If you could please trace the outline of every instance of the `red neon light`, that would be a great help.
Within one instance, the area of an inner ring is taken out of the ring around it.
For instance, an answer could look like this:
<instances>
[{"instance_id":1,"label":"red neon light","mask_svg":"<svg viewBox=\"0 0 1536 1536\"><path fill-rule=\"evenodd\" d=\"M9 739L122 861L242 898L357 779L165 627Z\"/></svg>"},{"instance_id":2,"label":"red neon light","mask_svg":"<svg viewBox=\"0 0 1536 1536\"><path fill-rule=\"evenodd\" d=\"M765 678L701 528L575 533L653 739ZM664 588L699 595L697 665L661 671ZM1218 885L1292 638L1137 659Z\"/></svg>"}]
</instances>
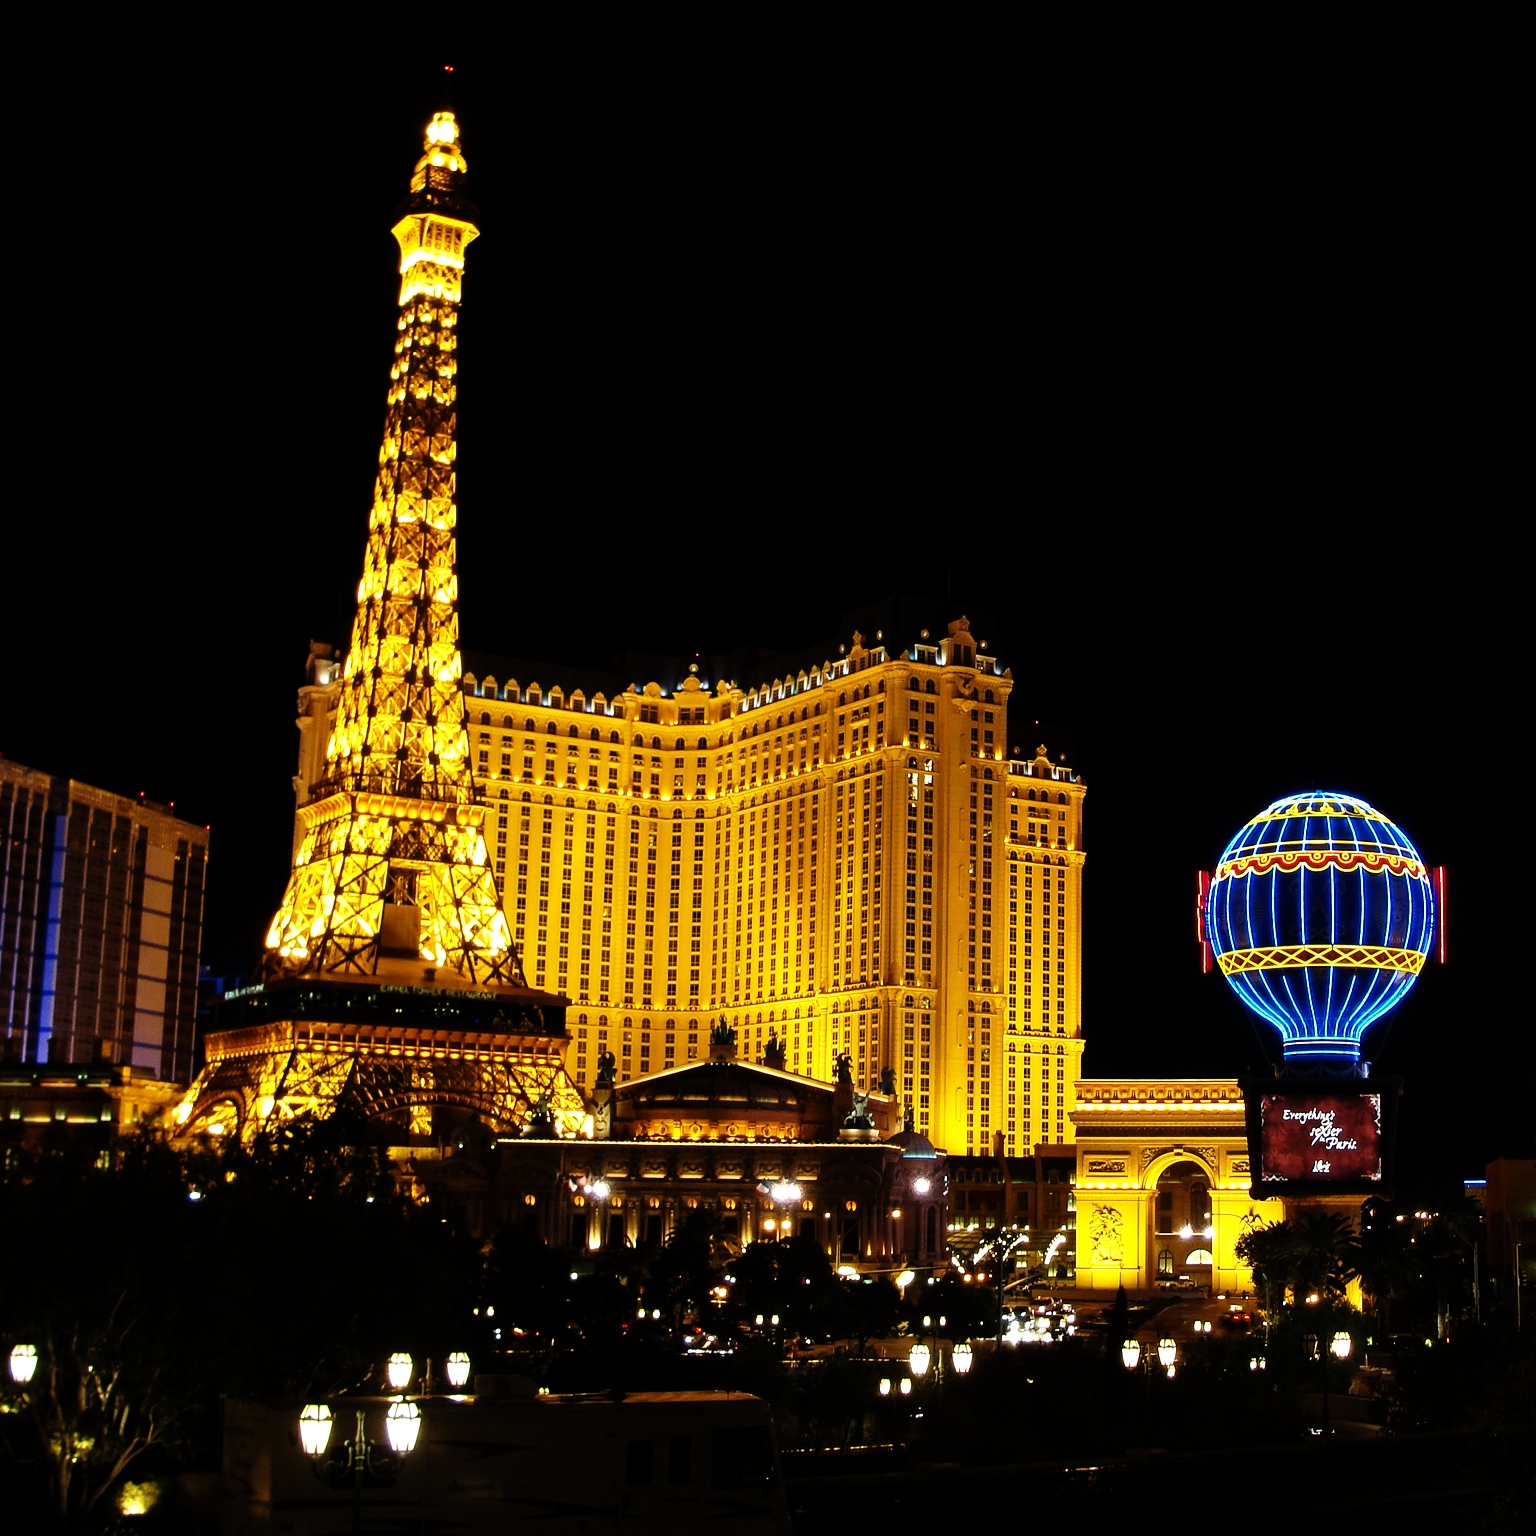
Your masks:
<instances>
[{"instance_id":1,"label":"red neon light","mask_svg":"<svg viewBox=\"0 0 1536 1536\"><path fill-rule=\"evenodd\" d=\"M1448 924L1446 898L1446 872L1444 866L1438 866L1433 871L1438 912L1438 936L1437 957L1440 964L1447 964L1448 952Z\"/></svg>"},{"instance_id":2,"label":"red neon light","mask_svg":"<svg viewBox=\"0 0 1536 1536\"><path fill-rule=\"evenodd\" d=\"M1212 951L1207 935L1205 919L1206 907L1211 881L1211 873L1201 870L1198 874L1196 915L1196 930L1201 949L1202 975L1210 974L1212 967Z\"/></svg>"}]
</instances>

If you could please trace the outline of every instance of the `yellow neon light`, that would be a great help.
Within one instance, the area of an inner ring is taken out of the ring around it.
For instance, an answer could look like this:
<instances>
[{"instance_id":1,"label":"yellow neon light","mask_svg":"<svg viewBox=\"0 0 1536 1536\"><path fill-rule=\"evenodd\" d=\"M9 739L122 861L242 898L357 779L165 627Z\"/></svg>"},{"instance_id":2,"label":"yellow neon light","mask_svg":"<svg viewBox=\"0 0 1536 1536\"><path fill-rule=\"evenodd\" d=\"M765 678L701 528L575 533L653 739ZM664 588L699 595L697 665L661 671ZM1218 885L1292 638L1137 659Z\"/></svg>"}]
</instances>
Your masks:
<instances>
[{"instance_id":1,"label":"yellow neon light","mask_svg":"<svg viewBox=\"0 0 1536 1536\"><path fill-rule=\"evenodd\" d=\"M1369 969L1391 970L1417 976L1422 970L1427 955L1416 951L1378 946L1303 946L1234 950L1216 957L1223 975L1231 975L1252 971L1327 966Z\"/></svg>"}]
</instances>

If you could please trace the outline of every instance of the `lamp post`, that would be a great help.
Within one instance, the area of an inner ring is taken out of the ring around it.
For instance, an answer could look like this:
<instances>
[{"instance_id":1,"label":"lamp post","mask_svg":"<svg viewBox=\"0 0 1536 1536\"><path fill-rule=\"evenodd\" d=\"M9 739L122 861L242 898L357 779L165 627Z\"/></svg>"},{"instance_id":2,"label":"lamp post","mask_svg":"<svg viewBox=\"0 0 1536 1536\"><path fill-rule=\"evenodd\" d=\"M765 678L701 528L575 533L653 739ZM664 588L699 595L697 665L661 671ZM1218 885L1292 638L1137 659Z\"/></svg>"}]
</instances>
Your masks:
<instances>
[{"instance_id":1,"label":"lamp post","mask_svg":"<svg viewBox=\"0 0 1536 1536\"><path fill-rule=\"evenodd\" d=\"M398 1478L405 1458L417 1447L423 1417L419 1405L399 1397L391 1402L385 1414L385 1442L368 1439L365 1408L356 1409L356 1427L353 1437L331 1446L334 1416L328 1403L310 1403L303 1408L299 1421L299 1440L317 1475L332 1488L353 1487L353 1532L361 1532L362 1487L391 1486Z\"/></svg>"},{"instance_id":2,"label":"lamp post","mask_svg":"<svg viewBox=\"0 0 1536 1536\"><path fill-rule=\"evenodd\" d=\"M1313 1334L1306 1335L1307 1352L1319 1359L1322 1376L1323 1434L1325 1438L1331 1438L1331 1416L1330 1412L1329 1375L1330 1356L1341 1361L1347 1360L1352 1352L1352 1337L1346 1330L1336 1330L1329 1342L1326 1350L1320 1349L1317 1336Z\"/></svg>"},{"instance_id":3,"label":"lamp post","mask_svg":"<svg viewBox=\"0 0 1536 1536\"><path fill-rule=\"evenodd\" d=\"M1129 1371L1137 1370L1141 1362L1142 1346L1136 1338L1126 1338L1120 1346L1120 1352L1123 1365Z\"/></svg>"},{"instance_id":4,"label":"lamp post","mask_svg":"<svg viewBox=\"0 0 1536 1536\"><path fill-rule=\"evenodd\" d=\"M1164 1368L1168 1377L1172 1379L1176 1371L1177 1348L1176 1341L1170 1336L1164 1336L1159 1339L1157 1347L1157 1354L1160 1365Z\"/></svg>"}]
</instances>

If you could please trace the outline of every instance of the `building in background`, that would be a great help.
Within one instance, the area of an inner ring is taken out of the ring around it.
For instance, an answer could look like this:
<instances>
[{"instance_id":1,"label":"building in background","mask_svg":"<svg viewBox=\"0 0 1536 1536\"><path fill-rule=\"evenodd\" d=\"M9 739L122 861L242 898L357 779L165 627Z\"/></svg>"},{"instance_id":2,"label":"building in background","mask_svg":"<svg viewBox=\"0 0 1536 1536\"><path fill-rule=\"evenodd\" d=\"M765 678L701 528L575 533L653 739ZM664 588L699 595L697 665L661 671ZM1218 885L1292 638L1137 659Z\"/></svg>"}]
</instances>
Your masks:
<instances>
[{"instance_id":1,"label":"building in background","mask_svg":"<svg viewBox=\"0 0 1536 1536\"><path fill-rule=\"evenodd\" d=\"M1007 708L1013 677L961 616L937 636L917 627L899 643L854 632L849 643L767 663L753 656L634 661L632 674L469 656L463 683L475 773L486 793L486 842L529 982L570 997L571 1072L589 1093L603 1052L612 1052L626 1081L703 1057L712 1021L725 1020L754 1060L776 1039L791 1071L829 1080L844 1052L860 1086L885 1086L914 1111L916 1127L956 1154L989 1156L1001 1131L1007 1156L1069 1142L1081 1051L1082 781L1041 746L1025 757L1008 745ZM343 693L319 647L300 696L299 806L305 808Z\"/></svg>"},{"instance_id":2,"label":"building in background","mask_svg":"<svg viewBox=\"0 0 1536 1536\"><path fill-rule=\"evenodd\" d=\"M1234 1080L1086 1079L1078 1083L1075 1189L1075 1267L1078 1286L1112 1292L1121 1285L1132 1292L1161 1287L1186 1287L1211 1293L1245 1291L1252 1287L1252 1272L1236 1255L1236 1242L1252 1227L1286 1219L1283 1201L1254 1199L1242 1090Z\"/></svg>"},{"instance_id":3,"label":"building in background","mask_svg":"<svg viewBox=\"0 0 1536 1536\"><path fill-rule=\"evenodd\" d=\"M167 1082L188 1082L192 1073L208 833L160 807L0 760L0 1009L6 1063L113 1067Z\"/></svg>"}]
</instances>

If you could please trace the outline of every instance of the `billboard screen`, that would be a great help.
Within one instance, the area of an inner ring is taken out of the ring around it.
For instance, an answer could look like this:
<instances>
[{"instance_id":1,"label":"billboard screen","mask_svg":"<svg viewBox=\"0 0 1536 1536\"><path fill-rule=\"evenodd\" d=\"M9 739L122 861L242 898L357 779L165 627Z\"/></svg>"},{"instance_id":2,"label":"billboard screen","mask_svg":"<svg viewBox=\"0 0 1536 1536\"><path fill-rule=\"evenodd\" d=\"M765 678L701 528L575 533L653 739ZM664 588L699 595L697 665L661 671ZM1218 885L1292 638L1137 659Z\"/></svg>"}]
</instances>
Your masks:
<instances>
[{"instance_id":1,"label":"billboard screen","mask_svg":"<svg viewBox=\"0 0 1536 1536\"><path fill-rule=\"evenodd\" d=\"M1382 1094L1378 1093L1296 1092L1265 1093L1260 1098L1260 1162L1262 1183L1379 1183L1383 1178Z\"/></svg>"}]
</instances>

